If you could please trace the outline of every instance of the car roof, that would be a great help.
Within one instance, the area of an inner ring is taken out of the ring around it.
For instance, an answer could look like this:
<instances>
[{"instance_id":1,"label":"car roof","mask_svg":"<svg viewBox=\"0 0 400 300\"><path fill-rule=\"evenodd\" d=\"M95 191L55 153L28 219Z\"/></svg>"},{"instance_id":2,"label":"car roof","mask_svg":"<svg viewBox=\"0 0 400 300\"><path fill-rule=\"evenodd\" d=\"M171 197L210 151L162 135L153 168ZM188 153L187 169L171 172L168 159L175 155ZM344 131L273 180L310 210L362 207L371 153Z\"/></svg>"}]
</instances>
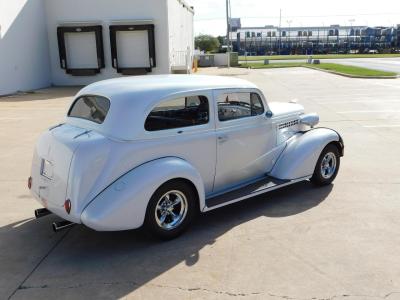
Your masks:
<instances>
[{"instance_id":1,"label":"car roof","mask_svg":"<svg viewBox=\"0 0 400 300\"><path fill-rule=\"evenodd\" d=\"M109 137L113 137L122 140L136 140L144 131L144 123L149 111L162 100L173 98L175 94L188 93L195 93L201 95L201 91L229 88L236 89L257 89L255 85L245 80L230 77L220 76L190 75L148 75L144 76L135 76L106 80L91 84L79 91L75 98L84 95L94 95L106 97L110 100L111 104L107 115L103 123L99 124L79 118L67 117L67 123L89 129L93 129Z\"/></svg>"},{"instance_id":2,"label":"car roof","mask_svg":"<svg viewBox=\"0 0 400 300\"><path fill-rule=\"evenodd\" d=\"M131 96L135 94L142 96L149 96L160 99L164 98L176 93L210 89L235 88L257 88L254 84L242 79L223 76L193 75L145 75L143 76L133 76L100 81L89 85L80 91L78 95L87 94L91 94L104 96L108 98L112 101L123 100L124 97ZM136 98L136 101L146 101L149 97Z\"/></svg>"}]
</instances>

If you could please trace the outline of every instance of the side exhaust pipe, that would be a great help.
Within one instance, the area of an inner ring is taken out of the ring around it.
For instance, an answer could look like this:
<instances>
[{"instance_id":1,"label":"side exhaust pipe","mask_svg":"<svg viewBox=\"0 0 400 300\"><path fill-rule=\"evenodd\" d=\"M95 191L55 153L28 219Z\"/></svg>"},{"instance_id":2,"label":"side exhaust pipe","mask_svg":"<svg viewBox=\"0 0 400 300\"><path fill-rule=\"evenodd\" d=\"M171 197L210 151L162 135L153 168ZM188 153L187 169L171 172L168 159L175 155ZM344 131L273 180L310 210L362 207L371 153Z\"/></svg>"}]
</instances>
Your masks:
<instances>
[{"instance_id":1,"label":"side exhaust pipe","mask_svg":"<svg viewBox=\"0 0 400 300\"><path fill-rule=\"evenodd\" d=\"M62 230L66 229L75 225L76 224L69 221L63 220L65 221L54 222L52 223L52 227L54 231L54 232L58 232Z\"/></svg>"},{"instance_id":2,"label":"side exhaust pipe","mask_svg":"<svg viewBox=\"0 0 400 300\"><path fill-rule=\"evenodd\" d=\"M34 212L34 214L36 218L40 218L50 214L52 213L47 209L45 208L39 208L41 209L36 209Z\"/></svg>"}]
</instances>

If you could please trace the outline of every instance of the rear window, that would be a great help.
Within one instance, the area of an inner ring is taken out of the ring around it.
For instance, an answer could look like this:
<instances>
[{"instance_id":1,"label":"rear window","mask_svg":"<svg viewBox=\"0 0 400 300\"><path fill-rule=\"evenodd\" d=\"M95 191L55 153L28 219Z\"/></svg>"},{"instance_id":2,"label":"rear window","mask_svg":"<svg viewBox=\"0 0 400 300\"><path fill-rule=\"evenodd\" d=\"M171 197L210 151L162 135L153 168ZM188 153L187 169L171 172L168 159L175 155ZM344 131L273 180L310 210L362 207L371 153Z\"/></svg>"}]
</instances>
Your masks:
<instances>
[{"instance_id":1,"label":"rear window","mask_svg":"<svg viewBox=\"0 0 400 300\"><path fill-rule=\"evenodd\" d=\"M85 119L99 124L103 123L110 107L110 102L107 98L99 96L85 95L87 96L82 96L77 99L73 104L69 111L68 116L73 117Z\"/></svg>"}]
</instances>

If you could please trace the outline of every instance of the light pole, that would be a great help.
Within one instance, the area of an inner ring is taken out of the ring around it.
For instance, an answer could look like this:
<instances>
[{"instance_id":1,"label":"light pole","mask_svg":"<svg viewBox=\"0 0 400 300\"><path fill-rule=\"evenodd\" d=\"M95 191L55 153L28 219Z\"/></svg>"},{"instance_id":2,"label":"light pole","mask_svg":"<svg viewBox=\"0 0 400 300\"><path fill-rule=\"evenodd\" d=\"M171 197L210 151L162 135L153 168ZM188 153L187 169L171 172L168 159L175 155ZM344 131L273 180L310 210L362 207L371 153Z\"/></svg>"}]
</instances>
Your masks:
<instances>
[{"instance_id":1,"label":"light pole","mask_svg":"<svg viewBox=\"0 0 400 300\"><path fill-rule=\"evenodd\" d=\"M226 9L227 27L227 65L229 69L230 67L230 12L230 1L228 0L226 0Z\"/></svg>"},{"instance_id":2,"label":"light pole","mask_svg":"<svg viewBox=\"0 0 400 300\"><path fill-rule=\"evenodd\" d=\"M288 20L285 22L287 22L289 30L288 31L288 41L290 52L290 54L292 54L292 50L290 37L291 31L291 26L292 20Z\"/></svg>"}]
</instances>

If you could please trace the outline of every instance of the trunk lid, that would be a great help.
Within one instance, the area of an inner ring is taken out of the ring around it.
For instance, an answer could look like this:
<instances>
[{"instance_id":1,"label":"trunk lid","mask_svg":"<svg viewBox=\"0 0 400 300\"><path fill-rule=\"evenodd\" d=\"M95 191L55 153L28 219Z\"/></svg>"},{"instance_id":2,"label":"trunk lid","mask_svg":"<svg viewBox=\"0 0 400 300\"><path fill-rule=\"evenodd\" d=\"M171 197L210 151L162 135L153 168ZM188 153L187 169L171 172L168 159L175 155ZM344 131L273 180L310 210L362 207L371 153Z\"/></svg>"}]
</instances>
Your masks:
<instances>
[{"instance_id":1,"label":"trunk lid","mask_svg":"<svg viewBox=\"0 0 400 300\"><path fill-rule=\"evenodd\" d=\"M78 137L84 135L87 130L67 124L63 124L47 131L41 135L36 145L33 158L31 174L32 180L32 185L31 190L34 195L44 206L54 213L68 220L75 222L79 222L79 217L68 214L64 208L64 204L66 200L70 167L74 154L79 144Z\"/></svg>"}]
</instances>

